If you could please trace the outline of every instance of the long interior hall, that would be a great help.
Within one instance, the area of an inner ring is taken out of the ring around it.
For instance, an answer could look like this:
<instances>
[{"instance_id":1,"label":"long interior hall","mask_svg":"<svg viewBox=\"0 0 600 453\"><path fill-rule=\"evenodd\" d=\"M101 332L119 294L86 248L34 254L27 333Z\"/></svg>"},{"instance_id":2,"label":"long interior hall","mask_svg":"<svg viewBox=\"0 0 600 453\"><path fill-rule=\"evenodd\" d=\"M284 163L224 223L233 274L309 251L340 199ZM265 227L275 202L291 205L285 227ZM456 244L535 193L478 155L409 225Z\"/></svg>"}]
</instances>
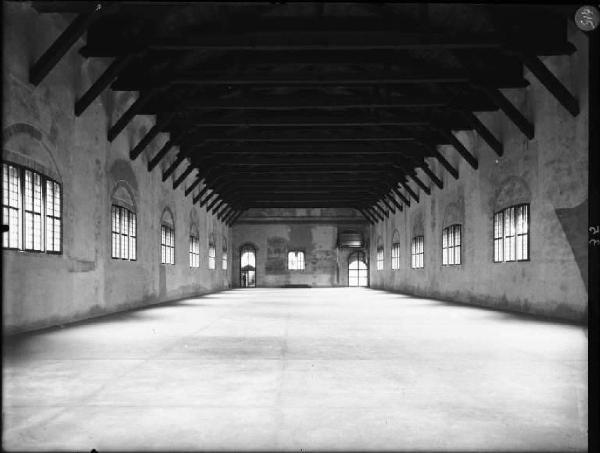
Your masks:
<instances>
[{"instance_id":1,"label":"long interior hall","mask_svg":"<svg viewBox=\"0 0 600 453\"><path fill-rule=\"evenodd\" d=\"M600 243L598 106L600 11L596 4L455 3L144 0L6 0L2 2L2 341L2 451L547 451L600 451L600 405L596 404Z\"/></svg>"}]
</instances>

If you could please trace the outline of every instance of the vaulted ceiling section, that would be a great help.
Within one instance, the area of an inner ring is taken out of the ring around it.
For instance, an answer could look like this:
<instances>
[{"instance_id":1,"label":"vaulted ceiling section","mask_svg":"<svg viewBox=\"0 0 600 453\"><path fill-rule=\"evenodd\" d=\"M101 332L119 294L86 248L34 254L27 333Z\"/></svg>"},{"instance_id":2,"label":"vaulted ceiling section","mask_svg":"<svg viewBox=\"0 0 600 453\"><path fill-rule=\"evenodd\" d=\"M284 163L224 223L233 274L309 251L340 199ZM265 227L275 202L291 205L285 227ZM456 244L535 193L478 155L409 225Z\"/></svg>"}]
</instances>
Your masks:
<instances>
[{"instance_id":1,"label":"vaulted ceiling section","mask_svg":"<svg viewBox=\"0 0 600 453\"><path fill-rule=\"evenodd\" d=\"M504 146L474 113L499 110L530 140L536 135L532 122L500 91L504 88L525 88L529 83L523 76L525 66L574 117L580 112L576 100L538 57L549 55L568 55L577 50L567 40L567 21L576 8L568 5L325 3L266 3L124 1L120 2L32 2L41 13L74 13L73 21L31 68L30 81L37 85L72 46L87 32L87 43L78 51L86 58L111 57L115 59L75 103L75 114L81 116L104 89L138 91L137 101L109 128L107 140L113 141L136 115L156 115L156 125L130 150L130 159L137 159L159 133L169 133L170 140L148 162L149 171L178 149L162 176L164 182L176 171L175 188L188 179L185 194L231 225L244 210L254 207L349 207L359 209L370 222L377 222L419 200L409 182L429 195L432 183L443 189L442 181L424 160L433 157L455 179L460 174L437 149L437 145L451 145L473 169L479 167L476 157L457 139L453 131L474 130L489 146L489 152L502 156ZM420 167L429 180L416 175Z\"/></svg>"}]
</instances>

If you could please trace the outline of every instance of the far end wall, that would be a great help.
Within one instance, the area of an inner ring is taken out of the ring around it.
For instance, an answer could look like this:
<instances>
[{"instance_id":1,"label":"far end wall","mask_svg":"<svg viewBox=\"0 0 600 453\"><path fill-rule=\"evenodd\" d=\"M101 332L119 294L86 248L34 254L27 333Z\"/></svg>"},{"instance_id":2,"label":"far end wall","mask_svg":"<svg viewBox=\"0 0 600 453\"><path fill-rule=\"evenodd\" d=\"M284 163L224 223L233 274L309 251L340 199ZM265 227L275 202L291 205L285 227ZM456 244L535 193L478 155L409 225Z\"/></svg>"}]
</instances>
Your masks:
<instances>
[{"instance_id":1,"label":"far end wall","mask_svg":"<svg viewBox=\"0 0 600 453\"><path fill-rule=\"evenodd\" d=\"M252 244L256 249L257 287L279 287L287 285L307 285L315 287L348 286L347 262L349 254L358 249L337 248L338 233L347 230L361 231L366 240L368 236L368 225L365 220L358 212L351 209L251 209L240 217L232 229L233 252L232 275L232 287L240 287L240 248L245 244ZM288 270L287 255L290 250L300 250L305 252L305 267L304 271Z\"/></svg>"}]
</instances>

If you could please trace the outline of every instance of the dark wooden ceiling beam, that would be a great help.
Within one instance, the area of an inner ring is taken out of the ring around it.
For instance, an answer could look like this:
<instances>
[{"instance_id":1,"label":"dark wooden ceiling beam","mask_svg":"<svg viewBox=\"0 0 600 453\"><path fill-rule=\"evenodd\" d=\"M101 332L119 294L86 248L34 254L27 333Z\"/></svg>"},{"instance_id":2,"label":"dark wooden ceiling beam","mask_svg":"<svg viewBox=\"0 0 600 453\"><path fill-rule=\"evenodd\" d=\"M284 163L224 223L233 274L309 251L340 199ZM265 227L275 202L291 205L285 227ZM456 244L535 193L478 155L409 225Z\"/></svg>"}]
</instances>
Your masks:
<instances>
[{"instance_id":1,"label":"dark wooden ceiling beam","mask_svg":"<svg viewBox=\"0 0 600 453\"><path fill-rule=\"evenodd\" d=\"M162 177L162 181L165 182L174 172L179 165L184 161L186 157L183 153L179 153L176 157L175 159L169 167L163 172Z\"/></svg>"},{"instance_id":2,"label":"dark wooden ceiling beam","mask_svg":"<svg viewBox=\"0 0 600 453\"><path fill-rule=\"evenodd\" d=\"M444 73L440 71L432 74L368 73L360 75L345 73L316 75L312 73L301 73L268 75L243 73L235 78L226 74L199 74L180 75L173 79L149 80L142 82L136 79L130 81L121 77L114 82L111 87L115 90L150 90L157 86L216 86L281 86L285 87L306 86L373 86L396 85L449 84L460 84L465 85L484 82L494 87L511 88L520 88L528 86L529 82L521 77L511 75L507 77L500 73L487 75L486 79L480 78L473 78L463 73Z\"/></svg>"},{"instance_id":3,"label":"dark wooden ceiling beam","mask_svg":"<svg viewBox=\"0 0 600 453\"><path fill-rule=\"evenodd\" d=\"M206 205L211 199L213 200L218 198L219 196L219 194L215 192L210 192L212 193L208 193L204 198L200 199L199 206L202 207Z\"/></svg>"},{"instance_id":4,"label":"dark wooden ceiling beam","mask_svg":"<svg viewBox=\"0 0 600 453\"><path fill-rule=\"evenodd\" d=\"M557 100L572 116L576 117L580 111L578 102L570 92L563 84L546 66L537 56L529 53L523 53L519 52L517 54L524 64L531 72L548 90Z\"/></svg>"},{"instance_id":5,"label":"dark wooden ceiling beam","mask_svg":"<svg viewBox=\"0 0 600 453\"><path fill-rule=\"evenodd\" d=\"M223 218L225 219L223 219L226 224L229 224L229 222L239 211L235 209L234 209Z\"/></svg>"},{"instance_id":6,"label":"dark wooden ceiling beam","mask_svg":"<svg viewBox=\"0 0 600 453\"><path fill-rule=\"evenodd\" d=\"M227 110L244 111L288 111L314 109L329 110L352 109L366 109L367 111L375 109L435 108L446 106L481 111L497 110L498 106L484 97L478 97L466 99L454 99L447 97L424 94L420 95L379 97L373 96L335 96L330 94L312 95L303 94L299 95L290 94L282 95L259 95L255 94L224 99L216 96L189 96L182 100L174 98L167 92L168 96L163 95L155 98L143 107L140 113L151 114L158 112L180 111Z\"/></svg>"},{"instance_id":7,"label":"dark wooden ceiling beam","mask_svg":"<svg viewBox=\"0 0 600 453\"><path fill-rule=\"evenodd\" d=\"M499 107L523 134L530 140L534 138L535 133L533 124L513 105L499 89L485 86L480 87L488 97L499 106Z\"/></svg>"},{"instance_id":8,"label":"dark wooden ceiling beam","mask_svg":"<svg viewBox=\"0 0 600 453\"><path fill-rule=\"evenodd\" d=\"M427 164L425 164L421 166L422 169L427 175L434 183L439 189L443 189L443 183L441 179L433 172Z\"/></svg>"},{"instance_id":9,"label":"dark wooden ceiling beam","mask_svg":"<svg viewBox=\"0 0 600 453\"><path fill-rule=\"evenodd\" d=\"M169 152L175 145L174 140L168 140L157 153L156 155L149 160L148 165L148 171L152 171Z\"/></svg>"},{"instance_id":10,"label":"dark wooden ceiling beam","mask_svg":"<svg viewBox=\"0 0 600 453\"><path fill-rule=\"evenodd\" d=\"M224 222L228 214L234 209L232 205L228 204L217 214L218 221L219 220L223 222Z\"/></svg>"},{"instance_id":11,"label":"dark wooden ceiling beam","mask_svg":"<svg viewBox=\"0 0 600 453\"><path fill-rule=\"evenodd\" d=\"M217 216L218 219L217 213L225 206L226 206L226 201L222 199L212 208L211 213L213 216Z\"/></svg>"},{"instance_id":12,"label":"dark wooden ceiling beam","mask_svg":"<svg viewBox=\"0 0 600 453\"><path fill-rule=\"evenodd\" d=\"M82 13L77 16L59 36L52 44L35 62L30 69L29 74L29 82L37 86L48 74L64 56L75 43L78 39L82 37L90 25L108 10L113 10L116 5L98 3L90 10Z\"/></svg>"},{"instance_id":13,"label":"dark wooden ceiling beam","mask_svg":"<svg viewBox=\"0 0 600 453\"><path fill-rule=\"evenodd\" d=\"M184 193L186 197L190 195L196 187L200 184L203 179L204 178L198 177L197 177L193 183L189 186L186 188L185 193Z\"/></svg>"},{"instance_id":14,"label":"dark wooden ceiling beam","mask_svg":"<svg viewBox=\"0 0 600 453\"><path fill-rule=\"evenodd\" d=\"M324 143L365 142L411 142L415 138L411 136L403 136L400 134L390 134L370 135L361 134L357 134L353 137L329 137L305 134L294 137L264 137L250 136L244 137L228 136L211 136L213 137L204 136L203 140L212 143Z\"/></svg>"},{"instance_id":15,"label":"dark wooden ceiling beam","mask_svg":"<svg viewBox=\"0 0 600 453\"><path fill-rule=\"evenodd\" d=\"M402 181L401 180L400 184L414 200L418 203L419 201L419 197L416 192L412 190L412 189L406 182Z\"/></svg>"},{"instance_id":16,"label":"dark wooden ceiling beam","mask_svg":"<svg viewBox=\"0 0 600 453\"><path fill-rule=\"evenodd\" d=\"M501 157L503 154L503 145L493 134L481 121L473 112L466 112L464 115L470 123L475 131L481 136L497 155Z\"/></svg>"},{"instance_id":17,"label":"dark wooden ceiling beam","mask_svg":"<svg viewBox=\"0 0 600 453\"><path fill-rule=\"evenodd\" d=\"M221 196L220 194L216 194L218 195L207 205L206 210L208 213L218 202L222 201Z\"/></svg>"},{"instance_id":18,"label":"dark wooden ceiling beam","mask_svg":"<svg viewBox=\"0 0 600 453\"><path fill-rule=\"evenodd\" d=\"M342 120L335 122L311 122L307 120L303 122L271 122L267 121L263 122L224 122L198 123L198 127L202 130L213 128L286 128L290 129L297 128L344 128L348 127L355 128L377 127L375 128L388 127L425 126L430 123L426 120L417 118L413 119L399 120L395 121L382 119L378 121L371 121L367 118L363 121Z\"/></svg>"},{"instance_id":19,"label":"dark wooden ceiling beam","mask_svg":"<svg viewBox=\"0 0 600 453\"><path fill-rule=\"evenodd\" d=\"M410 175L410 176L424 192L428 195L432 194L430 188L425 185L416 174L412 174L414 175Z\"/></svg>"},{"instance_id":20,"label":"dark wooden ceiling beam","mask_svg":"<svg viewBox=\"0 0 600 453\"><path fill-rule=\"evenodd\" d=\"M377 223L384 220L384 217L377 212L376 210L369 206L364 208L366 212L370 214L374 219L376 223Z\"/></svg>"},{"instance_id":21,"label":"dark wooden ceiling beam","mask_svg":"<svg viewBox=\"0 0 600 453\"><path fill-rule=\"evenodd\" d=\"M388 202L388 199L385 194L384 194L379 201L380 202L384 204L389 210L389 211L391 214L395 214L396 212L396 210L393 205Z\"/></svg>"},{"instance_id":22,"label":"dark wooden ceiling beam","mask_svg":"<svg viewBox=\"0 0 600 453\"><path fill-rule=\"evenodd\" d=\"M432 145L432 149L434 153L434 156L447 171L452 175L455 180L459 178L459 173L458 169L454 168L450 163L437 149L437 147L433 146Z\"/></svg>"},{"instance_id":23,"label":"dark wooden ceiling beam","mask_svg":"<svg viewBox=\"0 0 600 453\"><path fill-rule=\"evenodd\" d=\"M162 130L165 127L171 122L174 117L174 114L170 114L159 118L155 124L150 130L130 152L130 159L135 160L154 139Z\"/></svg>"},{"instance_id":24,"label":"dark wooden ceiling beam","mask_svg":"<svg viewBox=\"0 0 600 453\"><path fill-rule=\"evenodd\" d=\"M391 193L386 193L384 196L384 198L386 198L391 201L394 206L399 210L401 211L403 210L403 206L399 203Z\"/></svg>"},{"instance_id":25,"label":"dark wooden ceiling beam","mask_svg":"<svg viewBox=\"0 0 600 453\"><path fill-rule=\"evenodd\" d=\"M142 48L162 53L169 52L209 51L228 52L241 52L316 51L320 52L335 51L384 51L431 50L475 50L512 49L516 46L539 55L569 52L570 48L565 40L552 34L555 30L544 30L542 36L535 36L536 39L523 39L518 43L507 41L505 37L495 33L484 33L454 36L443 33L412 33L398 32L397 28L386 30L365 30L363 26L351 31L333 29L330 25L320 30L304 30L297 26L311 22L298 22L294 29L279 31L261 30L257 33L216 34L205 33L191 37L158 40L151 38L123 44L119 46L98 42L90 42L79 51L85 56L107 57L121 54L132 48Z\"/></svg>"},{"instance_id":26,"label":"dark wooden ceiling beam","mask_svg":"<svg viewBox=\"0 0 600 453\"><path fill-rule=\"evenodd\" d=\"M368 214L367 213L364 209L358 208L357 209L362 215L369 223L374 225L376 223L375 219Z\"/></svg>"},{"instance_id":27,"label":"dark wooden ceiling beam","mask_svg":"<svg viewBox=\"0 0 600 453\"><path fill-rule=\"evenodd\" d=\"M78 118L91 104L115 79L130 63L134 59L135 55L133 54L128 54L117 57L111 64L83 95L82 97L75 102L75 114Z\"/></svg>"},{"instance_id":28,"label":"dark wooden ceiling beam","mask_svg":"<svg viewBox=\"0 0 600 453\"><path fill-rule=\"evenodd\" d=\"M161 87L155 87L150 90L142 92L133 104L129 108L109 130L108 135L108 139L111 143L120 132L124 129L140 110L143 106L146 103L156 94L164 88Z\"/></svg>"},{"instance_id":29,"label":"dark wooden ceiling beam","mask_svg":"<svg viewBox=\"0 0 600 453\"><path fill-rule=\"evenodd\" d=\"M193 197L193 204L195 204L199 202L205 193L211 190L209 186L207 185L205 185L196 196Z\"/></svg>"},{"instance_id":30,"label":"dark wooden ceiling beam","mask_svg":"<svg viewBox=\"0 0 600 453\"><path fill-rule=\"evenodd\" d=\"M392 186L392 190L409 208L410 206L410 199L406 197L400 192L396 186Z\"/></svg>"},{"instance_id":31,"label":"dark wooden ceiling beam","mask_svg":"<svg viewBox=\"0 0 600 453\"><path fill-rule=\"evenodd\" d=\"M373 206L374 207L380 211L385 217L385 218L389 218L389 211L385 209L381 206L378 203L380 202L376 202Z\"/></svg>"},{"instance_id":32,"label":"dark wooden ceiling beam","mask_svg":"<svg viewBox=\"0 0 600 453\"><path fill-rule=\"evenodd\" d=\"M191 173L195 168L195 166L193 165L189 165L180 176L176 178L173 182L173 188L174 190L178 188L183 182Z\"/></svg>"},{"instance_id":33,"label":"dark wooden ceiling beam","mask_svg":"<svg viewBox=\"0 0 600 453\"><path fill-rule=\"evenodd\" d=\"M469 165L474 169L478 169L478 161L460 141L456 137L451 131L440 129L440 133L442 133L449 140L451 144Z\"/></svg>"}]
</instances>

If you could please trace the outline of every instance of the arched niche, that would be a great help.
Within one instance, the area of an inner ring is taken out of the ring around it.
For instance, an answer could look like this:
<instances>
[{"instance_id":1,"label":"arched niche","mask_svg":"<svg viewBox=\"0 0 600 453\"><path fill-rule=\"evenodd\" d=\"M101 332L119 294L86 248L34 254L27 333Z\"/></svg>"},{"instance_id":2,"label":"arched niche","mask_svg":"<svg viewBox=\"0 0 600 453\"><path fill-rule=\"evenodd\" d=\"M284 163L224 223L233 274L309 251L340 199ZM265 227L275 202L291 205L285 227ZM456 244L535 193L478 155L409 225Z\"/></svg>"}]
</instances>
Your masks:
<instances>
[{"instance_id":1,"label":"arched niche","mask_svg":"<svg viewBox=\"0 0 600 453\"><path fill-rule=\"evenodd\" d=\"M444 210L442 228L445 228L451 225L464 223L464 203L462 199L447 204Z\"/></svg>"},{"instance_id":2,"label":"arched niche","mask_svg":"<svg viewBox=\"0 0 600 453\"><path fill-rule=\"evenodd\" d=\"M175 228L175 223L174 216L170 208L166 207L163 211L163 212L161 216L161 225L164 225L169 227L174 230Z\"/></svg>"},{"instance_id":3,"label":"arched niche","mask_svg":"<svg viewBox=\"0 0 600 453\"><path fill-rule=\"evenodd\" d=\"M124 207L133 212L137 212L135 198L134 194L132 189L126 181L121 180L116 182L111 192L111 204L112 204Z\"/></svg>"},{"instance_id":4,"label":"arched niche","mask_svg":"<svg viewBox=\"0 0 600 453\"><path fill-rule=\"evenodd\" d=\"M2 129L3 137L3 151L2 160L30 168L62 184L63 181L55 157L55 150L49 137L41 130L27 123L15 123Z\"/></svg>"},{"instance_id":5,"label":"arched niche","mask_svg":"<svg viewBox=\"0 0 600 453\"><path fill-rule=\"evenodd\" d=\"M494 200L494 212L501 210L509 206L520 204L529 203L531 202L531 191L527 182L523 178L516 176L511 176L504 179L496 192Z\"/></svg>"}]
</instances>

